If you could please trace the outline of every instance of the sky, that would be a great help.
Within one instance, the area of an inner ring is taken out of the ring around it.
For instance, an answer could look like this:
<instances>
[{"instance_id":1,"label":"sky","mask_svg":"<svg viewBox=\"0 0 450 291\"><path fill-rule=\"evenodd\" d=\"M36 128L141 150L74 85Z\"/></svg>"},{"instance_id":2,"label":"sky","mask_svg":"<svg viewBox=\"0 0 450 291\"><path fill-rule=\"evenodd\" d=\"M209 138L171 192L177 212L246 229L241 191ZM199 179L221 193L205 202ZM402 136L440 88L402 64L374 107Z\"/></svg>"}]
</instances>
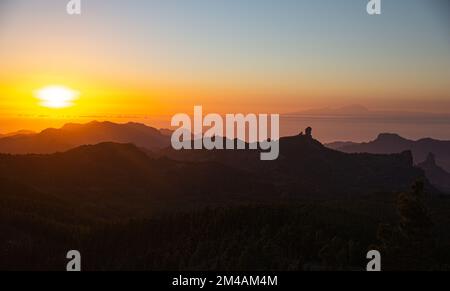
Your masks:
<instances>
[{"instance_id":1,"label":"sky","mask_svg":"<svg viewBox=\"0 0 450 291\"><path fill-rule=\"evenodd\" d=\"M194 105L203 105L206 111L222 113L246 112L259 113L292 113L312 108L333 107L360 104L374 110L450 112L450 0L382 0L382 15L370 17L366 11L367 0L82 0L82 16L68 16L65 10L66 0L0 0L0 133L25 127L34 129L78 119L130 119L163 124L178 112L191 112ZM39 105L35 91L50 85L64 85L80 93L73 107L63 109L45 108Z\"/></svg>"}]
</instances>

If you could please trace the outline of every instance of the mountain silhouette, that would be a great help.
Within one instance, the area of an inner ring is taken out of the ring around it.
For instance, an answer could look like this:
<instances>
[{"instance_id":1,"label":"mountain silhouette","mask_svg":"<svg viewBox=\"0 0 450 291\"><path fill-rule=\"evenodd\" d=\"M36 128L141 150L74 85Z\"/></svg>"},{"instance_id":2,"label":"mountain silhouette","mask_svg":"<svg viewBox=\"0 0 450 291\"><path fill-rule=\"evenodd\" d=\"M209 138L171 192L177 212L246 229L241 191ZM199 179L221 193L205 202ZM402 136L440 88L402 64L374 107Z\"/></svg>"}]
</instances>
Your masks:
<instances>
[{"instance_id":1,"label":"mountain silhouette","mask_svg":"<svg viewBox=\"0 0 450 291\"><path fill-rule=\"evenodd\" d=\"M46 155L18 155L0 154L0 179L7 181L10 187L1 194L23 199L20 195L24 192L44 195L52 198L52 204L63 203L72 203L74 208L87 214L93 212L92 216L113 217L124 215L128 217L144 216L167 207L181 207L186 208L202 205L239 202L262 201L265 195L264 189L272 195L276 192L270 185L247 173L217 163L188 163L172 161L166 158L152 159L144 151L132 144L102 143L100 144L83 146L61 153Z\"/></svg>"},{"instance_id":2,"label":"mountain silhouette","mask_svg":"<svg viewBox=\"0 0 450 291\"><path fill-rule=\"evenodd\" d=\"M386 154L399 153L405 151L411 151L413 155L416 164L425 160L430 152L436 154L436 162L447 171L450 171L450 141L444 141L426 138L415 141L404 138L397 134L391 134L385 133L379 135L376 140L365 143L345 143L339 142L327 144L328 147L347 153L363 153Z\"/></svg>"},{"instance_id":3,"label":"mountain silhouette","mask_svg":"<svg viewBox=\"0 0 450 291\"><path fill-rule=\"evenodd\" d=\"M19 131L7 133L5 134L0 134L0 138L10 137L13 136L26 135L30 135L35 134L35 132L27 130L19 130Z\"/></svg>"},{"instance_id":4,"label":"mountain silhouette","mask_svg":"<svg viewBox=\"0 0 450 291\"><path fill-rule=\"evenodd\" d=\"M425 161L417 165L424 170L427 177L431 183L442 191L447 192L445 193L450 193L450 174L442 168L436 163L436 159L434 154L430 153Z\"/></svg>"},{"instance_id":5,"label":"mountain silhouette","mask_svg":"<svg viewBox=\"0 0 450 291\"><path fill-rule=\"evenodd\" d=\"M389 155L357 154L348 154L328 149L308 135L301 135L280 139L280 158L274 162L261 161L259 150L235 151L176 151L168 149L151 156L144 150L132 144L105 143L81 146L63 153L16 155L0 154L0 178L41 193L45 193L56 199L70 200L80 207L88 205L90 209L97 203L110 211L115 208L118 213L144 213L157 209L162 205L184 207L190 203L194 205L275 201L282 199L297 199L301 197L324 197L330 195L336 197L343 194L359 195L381 191L393 192L408 189L412 182L424 175L421 169L413 167L411 153L407 152Z\"/></svg>"},{"instance_id":6,"label":"mountain silhouette","mask_svg":"<svg viewBox=\"0 0 450 291\"><path fill-rule=\"evenodd\" d=\"M67 264L64 254L70 249L80 249L87 259L83 269L104 270L131 269L135 270L222 269L253 269L261 266L259 261L255 261L255 253L264 253L268 269L291 270L292 266L299 269L309 265L327 267L329 263L327 252L331 252L337 263L351 269L355 266L365 265L365 255L369 246L373 241L378 223L396 217L393 205L397 192L409 189L416 179L425 177L423 170L413 166L412 154L408 151L397 154L349 154L329 149L313 138L309 129L306 134L282 138L280 142L280 158L274 161L260 161L260 150L175 151L170 148L151 151L131 143L106 142L93 145L82 145L66 151L50 154L0 155L0 217L4 223L0 224L0 269L14 269L59 270ZM430 195L436 225L444 229L436 229L445 243L437 249L437 257L448 248L448 199L441 195ZM425 180L428 194L439 193ZM352 253L356 253L356 260L352 263L345 260ZM297 262L299 257L307 258L301 263ZM216 265L220 261L226 264Z\"/></svg>"},{"instance_id":7,"label":"mountain silhouette","mask_svg":"<svg viewBox=\"0 0 450 291\"><path fill-rule=\"evenodd\" d=\"M349 154L329 149L310 136L302 134L297 136L280 138L280 155L278 159L272 162L260 161L260 150L247 150L243 151L233 150L228 151L220 150L209 151L205 150L194 151L186 150L177 151L169 149L163 153L172 159L180 161L212 161L256 174L265 180L273 183L284 193L289 196L308 195L332 193L336 195L344 193L360 193L369 190L374 192L379 191L397 191L409 188L412 181L424 175L421 170L413 166L413 160L411 152L407 151L397 154L384 155L366 154Z\"/></svg>"},{"instance_id":8,"label":"mountain silhouette","mask_svg":"<svg viewBox=\"0 0 450 291\"><path fill-rule=\"evenodd\" d=\"M104 142L132 143L139 147L143 147L150 150L159 149L166 147L170 144L170 137L153 128L137 123L118 124L110 122L98 122L94 121L87 124L67 124L59 129L47 129L37 134L21 134L0 138L0 153L21 154L27 154L31 153L38 154L45 154L66 151L75 147L88 144L96 144Z\"/></svg>"}]
</instances>

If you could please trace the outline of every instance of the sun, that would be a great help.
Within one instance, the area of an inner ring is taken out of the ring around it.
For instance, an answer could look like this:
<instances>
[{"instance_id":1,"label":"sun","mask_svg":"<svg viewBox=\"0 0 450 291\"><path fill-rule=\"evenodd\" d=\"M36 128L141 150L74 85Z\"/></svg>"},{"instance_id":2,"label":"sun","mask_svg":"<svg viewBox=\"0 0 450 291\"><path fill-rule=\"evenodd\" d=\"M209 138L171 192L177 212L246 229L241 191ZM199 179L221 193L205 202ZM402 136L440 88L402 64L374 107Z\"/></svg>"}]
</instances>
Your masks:
<instances>
[{"instance_id":1,"label":"sun","mask_svg":"<svg viewBox=\"0 0 450 291\"><path fill-rule=\"evenodd\" d=\"M70 107L74 105L74 100L78 97L79 93L76 91L71 89L64 86L48 86L43 88L36 91L36 96L40 101L40 105L44 107L57 109Z\"/></svg>"}]
</instances>

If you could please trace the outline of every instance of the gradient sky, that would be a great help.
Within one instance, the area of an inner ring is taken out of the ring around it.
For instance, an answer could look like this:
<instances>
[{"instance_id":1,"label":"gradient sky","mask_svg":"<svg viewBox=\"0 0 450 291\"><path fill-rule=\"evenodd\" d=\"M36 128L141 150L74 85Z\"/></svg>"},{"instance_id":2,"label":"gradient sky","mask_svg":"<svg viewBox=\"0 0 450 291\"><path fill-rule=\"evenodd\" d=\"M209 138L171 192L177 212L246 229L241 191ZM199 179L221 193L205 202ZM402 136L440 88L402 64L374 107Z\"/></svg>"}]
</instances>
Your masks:
<instances>
[{"instance_id":1,"label":"gradient sky","mask_svg":"<svg viewBox=\"0 0 450 291\"><path fill-rule=\"evenodd\" d=\"M95 0L83 0L83 16L68 16L65 11L66 0L0 0L0 112L4 121L21 116L47 116L72 118L86 116L169 116L178 112L190 112L194 105L202 105L210 112L268 112L273 113L296 112L308 108L360 104L376 109L450 112L450 0L383 0L382 16L369 16L365 9L367 0ZM51 84L62 84L82 92L76 106L56 112L39 107L33 96L34 90ZM12 130L14 122L10 121L6 127Z\"/></svg>"}]
</instances>

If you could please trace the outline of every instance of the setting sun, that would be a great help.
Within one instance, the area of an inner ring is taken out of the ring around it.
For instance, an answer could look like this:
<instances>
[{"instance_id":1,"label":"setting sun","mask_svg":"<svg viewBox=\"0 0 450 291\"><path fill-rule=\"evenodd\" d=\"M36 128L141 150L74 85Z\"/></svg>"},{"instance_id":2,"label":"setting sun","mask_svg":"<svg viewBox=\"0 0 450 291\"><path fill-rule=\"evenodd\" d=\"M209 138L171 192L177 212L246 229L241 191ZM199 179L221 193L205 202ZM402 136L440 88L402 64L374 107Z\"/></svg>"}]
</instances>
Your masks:
<instances>
[{"instance_id":1,"label":"setting sun","mask_svg":"<svg viewBox=\"0 0 450 291\"><path fill-rule=\"evenodd\" d=\"M73 106L73 103L79 93L73 90L63 86L49 86L36 91L36 97L41 101L39 105L49 108L53 108L57 109L60 108L64 108Z\"/></svg>"}]
</instances>

